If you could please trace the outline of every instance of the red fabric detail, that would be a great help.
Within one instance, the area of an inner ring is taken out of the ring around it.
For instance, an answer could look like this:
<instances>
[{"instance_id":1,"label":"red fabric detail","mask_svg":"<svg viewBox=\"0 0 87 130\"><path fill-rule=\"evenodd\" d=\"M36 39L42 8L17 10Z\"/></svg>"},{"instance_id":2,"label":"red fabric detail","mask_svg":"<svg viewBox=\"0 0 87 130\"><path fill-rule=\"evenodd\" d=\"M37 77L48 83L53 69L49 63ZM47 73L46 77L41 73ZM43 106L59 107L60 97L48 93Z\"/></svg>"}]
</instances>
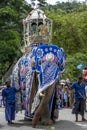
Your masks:
<instances>
[{"instance_id":1,"label":"red fabric detail","mask_svg":"<svg viewBox=\"0 0 87 130\"><path fill-rule=\"evenodd\" d=\"M87 79L87 69L85 70L83 70L83 78L86 79Z\"/></svg>"}]
</instances>

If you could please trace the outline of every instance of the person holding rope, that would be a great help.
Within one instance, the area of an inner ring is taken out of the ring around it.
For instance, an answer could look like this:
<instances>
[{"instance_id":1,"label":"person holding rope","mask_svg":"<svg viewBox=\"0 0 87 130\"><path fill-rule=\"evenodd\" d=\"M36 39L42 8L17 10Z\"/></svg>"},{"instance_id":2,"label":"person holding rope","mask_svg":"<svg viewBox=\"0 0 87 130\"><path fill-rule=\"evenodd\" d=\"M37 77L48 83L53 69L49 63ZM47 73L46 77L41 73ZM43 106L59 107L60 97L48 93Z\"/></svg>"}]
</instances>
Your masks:
<instances>
[{"instance_id":1,"label":"person holding rope","mask_svg":"<svg viewBox=\"0 0 87 130\"><path fill-rule=\"evenodd\" d=\"M12 120L15 120L15 96L16 92L20 90L21 89L17 90L16 89L15 87L10 85L10 80L7 80L6 82L6 86L2 91L3 103L5 107L5 116L6 120L8 123L9 124L13 124Z\"/></svg>"},{"instance_id":2,"label":"person holding rope","mask_svg":"<svg viewBox=\"0 0 87 130\"><path fill-rule=\"evenodd\" d=\"M80 75L80 77L78 77L78 80L72 84L71 89L74 89L74 96L75 100L74 98L74 104L72 110L72 114L75 114L76 119L76 123L78 120L78 115L79 113L82 117L82 121L86 121L86 119L84 117L85 103L86 96L85 95L85 82L84 84L83 79Z\"/></svg>"}]
</instances>

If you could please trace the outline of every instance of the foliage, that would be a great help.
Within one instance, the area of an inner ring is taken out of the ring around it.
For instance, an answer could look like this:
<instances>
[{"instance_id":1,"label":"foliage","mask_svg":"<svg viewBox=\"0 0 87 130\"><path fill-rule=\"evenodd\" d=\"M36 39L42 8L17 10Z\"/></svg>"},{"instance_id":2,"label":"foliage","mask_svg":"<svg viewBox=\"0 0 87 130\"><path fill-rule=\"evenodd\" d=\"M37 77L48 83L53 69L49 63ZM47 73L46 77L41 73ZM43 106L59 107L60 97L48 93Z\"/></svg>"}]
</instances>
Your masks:
<instances>
[{"instance_id":1,"label":"foliage","mask_svg":"<svg viewBox=\"0 0 87 130\"><path fill-rule=\"evenodd\" d=\"M87 51L86 50L82 53L83 52L78 52L72 55L68 55L66 59L66 66L65 71L62 75L61 77L64 78L68 77L68 79L69 77L71 81L72 81L76 80L79 75L82 75L82 69L86 67L87 65L87 61L86 63L87 59ZM80 69L79 69L76 67L80 64L81 64L84 66Z\"/></svg>"},{"instance_id":2,"label":"foliage","mask_svg":"<svg viewBox=\"0 0 87 130\"><path fill-rule=\"evenodd\" d=\"M38 7L44 10L44 9L47 4L47 1L46 3L47 0L30 0L31 2L32 7L34 8L36 5L37 2Z\"/></svg>"},{"instance_id":3,"label":"foliage","mask_svg":"<svg viewBox=\"0 0 87 130\"><path fill-rule=\"evenodd\" d=\"M30 5L23 0L3 0L3 1L1 0L0 3L0 32L1 30L0 37L0 78L2 78L2 77L13 63L16 60L21 56L20 47L21 46L22 34L23 29L22 26L22 21L24 17L29 13L27 12L31 10L31 9Z\"/></svg>"},{"instance_id":4,"label":"foliage","mask_svg":"<svg viewBox=\"0 0 87 130\"><path fill-rule=\"evenodd\" d=\"M71 81L75 80L78 75L82 73L82 70L78 70L76 66L82 62L85 68L87 65L87 61L86 63L87 57L87 52L86 54L87 48L87 14L87 5L84 3L76 3L78 4L74 6L72 5L75 3L65 3L65 5L63 1L63 3L58 3L50 9L46 10L46 14L53 20L53 30L52 39L52 43L56 44L60 47L61 47L65 50L66 56L66 66L65 73L60 75L62 75L62 78L66 78L66 77L70 78ZM67 8L65 8L67 4L69 4L73 6L70 6L68 11Z\"/></svg>"},{"instance_id":5,"label":"foliage","mask_svg":"<svg viewBox=\"0 0 87 130\"><path fill-rule=\"evenodd\" d=\"M38 0L39 7L44 10L45 10L46 15L53 20L53 24L52 43L55 44L56 44L64 49L66 54L66 68L64 73L62 74L61 75L62 78L66 78L66 77L70 78L71 81L75 80L78 75L82 73L82 70L78 70L77 67L78 64L82 63L84 68L85 67L87 66L87 20L87 6L85 2L81 3L76 1L70 2L61 2L63 3L58 2L54 5L47 4L46 0ZM0 0L0 32L1 30L0 37L0 79L4 75L13 62L21 56L20 49L22 42L21 42L23 39L22 32L23 30L22 25L22 21L32 9L32 5L35 5L35 1L37 0L31 0L31 4L29 4L24 0Z\"/></svg>"}]
</instances>

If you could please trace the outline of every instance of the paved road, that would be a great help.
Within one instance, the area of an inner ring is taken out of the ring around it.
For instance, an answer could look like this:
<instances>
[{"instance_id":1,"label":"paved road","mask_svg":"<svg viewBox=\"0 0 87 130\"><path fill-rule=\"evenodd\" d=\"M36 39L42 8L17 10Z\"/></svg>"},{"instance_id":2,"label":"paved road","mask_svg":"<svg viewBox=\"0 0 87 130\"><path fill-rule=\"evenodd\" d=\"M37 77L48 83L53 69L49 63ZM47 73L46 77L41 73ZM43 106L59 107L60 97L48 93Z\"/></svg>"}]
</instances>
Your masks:
<instances>
[{"instance_id":1,"label":"paved road","mask_svg":"<svg viewBox=\"0 0 87 130\"><path fill-rule=\"evenodd\" d=\"M71 109L63 109L61 110L60 110L59 114L59 118L57 122L53 125L55 128L55 130L87 130L87 120L86 122L82 122L80 121L81 119L80 115L79 118L79 122L77 123L76 124L74 115L71 114ZM25 114L21 113L16 114L16 117L15 124L9 126L6 122L4 118L4 109L2 108L0 108L0 130L20 130L18 129L23 130L51 130L49 129L53 126L43 126L39 124L36 128L32 128L31 126L31 122L27 121L24 121L24 115ZM85 113L85 117L87 118L87 113Z\"/></svg>"}]
</instances>

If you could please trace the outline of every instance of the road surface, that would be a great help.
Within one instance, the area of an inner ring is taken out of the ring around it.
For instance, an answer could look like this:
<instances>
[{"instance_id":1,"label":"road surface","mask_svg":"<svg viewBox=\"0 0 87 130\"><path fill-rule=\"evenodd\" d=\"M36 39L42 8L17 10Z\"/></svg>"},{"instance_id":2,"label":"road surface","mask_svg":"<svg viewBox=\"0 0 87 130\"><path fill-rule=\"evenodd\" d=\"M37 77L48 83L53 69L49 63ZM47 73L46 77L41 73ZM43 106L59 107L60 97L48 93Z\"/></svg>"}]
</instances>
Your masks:
<instances>
[{"instance_id":1,"label":"road surface","mask_svg":"<svg viewBox=\"0 0 87 130\"><path fill-rule=\"evenodd\" d=\"M74 115L71 114L71 109L61 109L59 112L59 118L58 120L54 125L50 126L44 126L40 124L37 125L36 128L32 128L31 123L31 121L24 121L24 112L20 113L20 112L16 114L16 117L15 124L10 125L9 126L5 120L4 115L4 108L0 108L0 130L20 130L18 129L23 130L49 130L52 128L50 127L55 127L55 130L87 130L87 121L83 122L81 122L81 118L79 115L79 122L75 122L75 118ZM86 120L87 118L87 111L85 114Z\"/></svg>"}]
</instances>

